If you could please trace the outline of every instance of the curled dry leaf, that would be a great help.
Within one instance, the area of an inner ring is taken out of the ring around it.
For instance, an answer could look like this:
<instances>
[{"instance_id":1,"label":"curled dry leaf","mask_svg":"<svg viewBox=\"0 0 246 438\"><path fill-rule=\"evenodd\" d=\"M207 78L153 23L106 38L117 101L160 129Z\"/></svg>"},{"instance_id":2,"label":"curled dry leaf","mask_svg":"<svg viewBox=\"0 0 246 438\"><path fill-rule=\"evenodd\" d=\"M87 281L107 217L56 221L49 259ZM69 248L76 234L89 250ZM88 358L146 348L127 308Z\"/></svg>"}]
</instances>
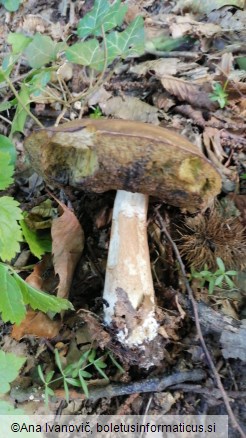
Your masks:
<instances>
[{"instance_id":1,"label":"curled dry leaf","mask_svg":"<svg viewBox=\"0 0 246 438\"><path fill-rule=\"evenodd\" d=\"M33 335L38 337L42 337L50 339L56 336L59 332L61 325L61 320L51 320L47 315L40 311L35 311L28 308L25 318L20 325L14 325L11 335L14 339L19 340L26 335ZM27 277L25 281L33 287L41 290L48 291L55 289L55 280L54 275L47 276L47 272L49 271L52 266L51 256L47 253L40 262L35 265L33 270L31 274Z\"/></svg>"},{"instance_id":2,"label":"curled dry leaf","mask_svg":"<svg viewBox=\"0 0 246 438\"><path fill-rule=\"evenodd\" d=\"M18 341L26 335L31 335L43 338L51 339L57 336L61 327L61 320L52 320L45 314L39 311L38 312L33 310L29 309L24 320L22 321L20 325L14 325L11 335L14 339Z\"/></svg>"},{"instance_id":3,"label":"curled dry leaf","mask_svg":"<svg viewBox=\"0 0 246 438\"><path fill-rule=\"evenodd\" d=\"M201 86L181 79L166 75L164 75L159 78L163 86L169 93L174 95L181 101L188 102L195 107L204 109L213 110L217 107L216 103L211 101L209 97L209 93L203 90Z\"/></svg>"},{"instance_id":4,"label":"curled dry leaf","mask_svg":"<svg viewBox=\"0 0 246 438\"><path fill-rule=\"evenodd\" d=\"M53 260L55 272L59 277L59 282L57 292L57 296L64 298L68 298L70 288L74 271L83 251L84 245L84 234L81 225L73 212L63 204L58 201L63 210L63 214L58 218L54 219L51 227Z\"/></svg>"},{"instance_id":5,"label":"curled dry leaf","mask_svg":"<svg viewBox=\"0 0 246 438\"><path fill-rule=\"evenodd\" d=\"M220 133L219 130L218 130L214 128L206 127L203 133L203 139L205 148L209 158L214 164L221 173L223 175L227 177L228 177L232 176L234 172L235 173L232 169L228 168L223 165L223 161L225 160L226 156L221 145Z\"/></svg>"},{"instance_id":6,"label":"curled dry leaf","mask_svg":"<svg viewBox=\"0 0 246 438\"><path fill-rule=\"evenodd\" d=\"M137 64L130 67L129 72L132 73L139 75L144 75L148 72L150 71L154 71L157 75L161 75L165 74L169 75L173 75L177 74L177 67L179 62L180 62L178 58L170 58L166 59L161 58L154 60L152 60L148 61Z\"/></svg>"},{"instance_id":7,"label":"curled dry leaf","mask_svg":"<svg viewBox=\"0 0 246 438\"><path fill-rule=\"evenodd\" d=\"M154 124L155 125L159 125L158 113L159 113L158 109L146 103L135 97L131 97L125 96L124 98L117 96L119 97L114 97L105 102L100 104L100 107L104 114L109 115L125 120L132 120L145 122Z\"/></svg>"}]
</instances>

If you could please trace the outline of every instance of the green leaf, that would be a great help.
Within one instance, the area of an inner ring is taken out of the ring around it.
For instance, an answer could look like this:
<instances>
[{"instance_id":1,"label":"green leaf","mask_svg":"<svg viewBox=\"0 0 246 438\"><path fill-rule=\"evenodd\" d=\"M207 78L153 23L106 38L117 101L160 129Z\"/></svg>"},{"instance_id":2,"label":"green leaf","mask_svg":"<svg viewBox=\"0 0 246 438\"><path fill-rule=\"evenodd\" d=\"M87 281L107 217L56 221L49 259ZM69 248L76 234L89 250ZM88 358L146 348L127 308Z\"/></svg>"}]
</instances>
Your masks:
<instances>
[{"instance_id":1,"label":"green leaf","mask_svg":"<svg viewBox=\"0 0 246 438\"><path fill-rule=\"evenodd\" d=\"M46 70L43 70L32 77L28 84L30 94L37 97L38 96L42 93L44 89L50 80L51 78L51 72Z\"/></svg>"},{"instance_id":2,"label":"green leaf","mask_svg":"<svg viewBox=\"0 0 246 438\"><path fill-rule=\"evenodd\" d=\"M99 368L106 368L107 366L102 360L98 359L95 361L94 362L94 366L97 366Z\"/></svg>"},{"instance_id":3,"label":"green leaf","mask_svg":"<svg viewBox=\"0 0 246 438\"><path fill-rule=\"evenodd\" d=\"M105 33L106 32L122 24L125 15L127 10L127 5L121 5L121 0L116 0L112 5L106 0L95 0L94 4L93 9L82 18L79 22L77 31L80 38L85 38L91 35L100 36L102 35L102 25Z\"/></svg>"},{"instance_id":4,"label":"green leaf","mask_svg":"<svg viewBox=\"0 0 246 438\"><path fill-rule=\"evenodd\" d=\"M32 41L25 50L25 54L27 58L29 65L33 68L39 68L52 61L56 59L56 44L49 36L45 36L38 33L36 33Z\"/></svg>"},{"instance_id":5,"label":"green leaf","mask_svg":"<svg viewBox=\"0 0 246 438\"><path fill-rule=\"evenodd\" d=\"M26 309L24 303L22 295L21 290L18 284L10 273L7 266L1 263L0 264L0 281L1 285L0 304L0 309L2 320L5 322L17 323L18 325L24 318L26 313Z\"/></svg>"},{"instance_id":6,"label":"green leaf","mask_svg":"<svg viewBox=\"0 0 246 438\"><path fill-rule=\"evenodd\" d=\"M9 109L14 105L13 101L8 101L0 103L0 112L1 112L5 111ZM1 72L0 74L1 76Z\"/></svg>"},{"instance_id":7,"label":"green leaf","mask_svg":"<svg viewBox=\"0 0 246 438\"><path fill-rule=\"evenodd\" d=\"M108 353L110 358L112 362L118 369L121 373L125 373L125 371L123 367L119 364L117 360L116 360L111 352Z\"/></svg>"},{"instance_id":8,"label":"green leaf","mask_svg":"<svg viewBox=\"0 0 246 438\"><path fill-rule=\"evenodd\" d=\"M65 394L65 398L68 404L69 400L69 389L66 381L64 380L63 382Z\"/></svg>"},{"instance_id":9,"label":"green leaf","mask_svg":"<svg viewBox=\"0 0 246 438\"><path fill-rule=\"evenodd\" d=\"M220 275L215 279L215 286L221 286L224 278L224 274Z\"/></svg>"},{"instance_id":10,"label":"green leaf","mask_svg":"<svg viewBox=\"0 0 246 438\"><path fill-rule=\"evenodd\" d=\"M226 275L225 276L225 281L230 288L233 289L235 286L234 282L230 279L231 278Z\"/></svg>"},{"instance_id":11,"label":"green leaf","mask_svg":"<svg viewBox=\"0 0 246 438\"><path fill-rule=\"evenodd\" d=\"M240 69L242 70L246 70L246 57L244 56L245 57L240 57L236 58L237 63Z\"/></svg>"},{"instance_id":12,"label":"green leaf","mask_svg":"<svg viewBox=\"0 0 246 438\"><path fill-rule=\"evenodd\" d=\"M13 134L16 132L23 132L27 116L27 112L26 112L25 108L30 109L30 99L29 92L27 87L23 82L20 91L18 95L21 102L22 103L18 102L16 111L12 124L11 130L11 134Z\"/></svg>"},{"instance_id":13,"label":"green leaf","mask_svg":"<svg viewBox=\"0 0 246 438\"><path fill-rule=\"evenodd\" d=\"M89 66L94 63L95 63L98 58L100 47L99 49L99 44L97 40L96 39L92 39L86 42L76 43L68 48L65 52L65 55L68 61L75 63L80 65Z\"/></svg>"},{"instance_id":14,"label":"green leaf","mask_svg":"<svg viewBox=\"0 0 246 438\"><path fill-rule=\"evenodd\" d=\"M6 416L17 415L23 415L25 414L23 410L19 409L16 409L11 403L0 400L0 415L4 415L5 416L4 418L6 419L10 417L6 417Z\"/></svg>"},{"instance_id":15,"label":"green leaf","mask_svg":"<svg viewBox=\"0 0 246 438\"><path fill-rule=\"evenodd\" d=\"M56 313L63 311L61 310L73 309L72 304L67 300L47 294L32 287L21 278L10 266L0 263L0 281L1 285L0 304L0 312L2 312L2 318L4 322L11 321L9 322L19 324L24 319L26 312L25 305L29 304L34 309L38 309L44 312L52 311Z\"/></svg>"},{"instance_id":16,"label":"green leaf","mask_svg":"<svg viewBox=\"0 0 246 438\"><path fill-rule=\"evenodd\" d=\"M211 279L209 283L209 294L212 294L214 290L215 283L215 279Z\"/></svg>"},{"instance_id":17,"label":"green leaf","mask_svg":"<svg viewBox=\"0 0 246 438\"><path fill-rule=\"evenodd\" d=\"M54 352L55 354L55 360L58 367L61 373L63 374L63 370L62 365L60 358L59 352L56 348Z\"/></svg>"},{"instance_id":18,"label":"green leaf","mask_svg":"<svg viewBox=\"0 0 246 438\"><path fill-rule=\"evenodd\" d=\"M8 35L7 39L8 43L12 45L12 52L15 54L21 53L28 45L32 40L32 38L30 37L28 37L21 33L10 32Z\"/></svg>"},{"instance_id":19,"label":"green leaf","mask_svg":"<svg viewBox=\"0 0 246 438\"><path fill-rule=\"evenodd\" d=\"M92 376L92 374L84 370L79 370L80 377L81 376L84 378L91 378Z\"/></svg>"},{"instance_id":20,"label":"green leaf","mask_svg":"<svg viewBox=\"0 0 246 438\"><path fill-rule=\"evenodd\" d=\"M12 353L5 353L4 351L0 350L0 393L4 394L8 392L10 388L9 382L10 383L16 379L22 366L23 366L27 358L23 357L19 357Z\"/></svg>"},{"instance_id":21,"label":"green leaf","mask_svg":"<svg viewBox=\"0 0 246 438\"><path fill-rule=\"evenodd\" d=\"M14 277L18 283L22 293L24 302L27 306L28 303L34 310L38 309L45 313L49 311L56 313L58 313L64 310L69 310L67 309L73 310L73 306L68 300L58 297L49 294L34 288L27 283L17 274L13 272Z\"/></svg>"},{"instance_id":22,"label":"green leaf","mask_svg":"<svg viewBox=\"0 0 246 438\"><path fill-rule=\"evenodd\" d=\"M96 362L95 361L94 365L97 370L102 377L106 380L110 380L109 379L102 369L100 368L102 367L98 367Z\"/></svg>"},{"instance_id":23,"label":"green leaf","mask_svg":"<svg viewBox=\"0 0 246 438\"><path fill-rule=\"evenodd\" d=\"M135 18L127 28L123 32L119 32L115 31L107 35L106 41L109 61L114 56L116 52L118 56L125 58L129 56L139 56L143 54L145 50L144 31L144 25L143 18L139 16Z\"/></svg>"},{"instance_id":24,"label":"green leaf","mask_svg":"<svg viewBox=\"0 0 246 438\"><path fill-rule=\"evenodd\" d=\"M3 135L0 135L0 153L3 152L8 153L10 156L10 164L14 166L16 161L16 149L15 147L9 138ZM1 159L0 162L0 180L3 169L2 168ZM1 186L0 189L1 191Z\"/></svg>"},{"instance_id":25,"label":"green leaf","mask_svg":"<svg viewBox=\"0 0 246 438\"><path fill-rule=\"evenodd\" d=\"M45 390L46 391L48 396L53 396L55 394L53 390L49 387L47 386Z\"/></svg>"},{"instance_id":26,"label":"green leaf","mask_svg":"<svg viewBox=\"0 0 246 438\"><path fill-rule=\"evenodd\" d=\"M40 380L44 383L46 383L45 377L43 373L43 371L40 365L38 365L37 369L39 376Z\"/></svg>"},{"instance_id":27,"label":"green leaf","mask_svg":"<svg viewBox=\"0 0 246 438\"><path fill-rule=\"evenodd\" d=\"M11 53L6 56L3 59L2 65L0 69L0 82L4 82L6 79L10 74L13 68L16 61L18 60L19 56L20 55L15 55L12 53Z\"/></svg>"},{"instance_id":28,"label":"green leaf","mask_svg":"<svg viewBox=\"0 0 246 438\"><path fill-rule=\"evenodd\" d=\"M6 9L11 12L14 12L18 10L20 4L20 0L1 0L1 2Z\"/></svg>"},{"instance_id":29,"label":"green leaf","mask_svg":"<svg viewBox=\"0 0 246 438\"><path fill-rule=\"evenodd\" d=\"M50 383L55 373L53 370L51 371L49 371L46 376L46 382L47 384Z\"/></svg>"},{"instance_id":30,"label":"green leaf","mask_svg":"<svg viewBox=\"0 0 246 438\"><path fill-rule=\"evenodd\" d=\"M0 148L0 190L2 190L6 189L9 185L13 183L14 179L13 180L14 167L11 163L11 157L10 153L6 152L2 152ZM0 225L0 243L1 241L1 223ZM1 256L1 242L0 244L0 258ZM1 208L0 210L0 219L1 217Z\"/></svg>"},{"instance_id":31,"label":"green leaf","mask_svg":"<svg viewBox=\"0 0 246 438\"><path fill-rule=\"evenodd\" d=\"M4 196L0 198L0 257L3 261L7 261L11 260L20 249L19 242L23 240L21 230L19 225L17 221L22 219L22 213L19 207L19 203L12 198L13 197Z\"/></svg>"},{"instance_id":32,"label":"green leaf","mask_svg":"<svg viewBox=\"0 0 246 438\"><path fill-rule=\"evenodd\" d=\"M81 386L85 395L88 399L89 396L89 393L87 384L85 380L84 379L81 374L79 374L80 382L81 382Z\"/></svg>"},{"instance_id":33,"label":"green leaf","mask_svg":"<svg viewBox=\"0 0 246 438\"><path fill-rule=\"evenodd\" d=\"M21 220L20 223L22 230L23 235L25 239L28 244L31 251L37 258L41 259L41 256L45 254L47 252L51 252L51 245L52 247L51 237L49 232L41 232L35 231L30 229L26 223L25 220Z\"/></svg>"},{"instance_id":34,"label":"green leaf","mask_svg":"<svg viewBox=\"0 0 246 438\"><path fill-rule=\"evenodd\" d=\"M219 268L222 272L225 272L225 266L221 258L217 257L216 260L216 262Z\"/></svg>"},{"instance_id":35,"label":"green leaf","mask_svg":"<svg viewBox=\"0 0 246 438\"><path fill-rule=\"evenodd\" d=\"M92 349L88 357L89 362L92 363L94 362L96 355L96 350L94 349Z\"/></svg>"},{"instance_id":36,"label":"green leaf","mask_svg":"<svg viewBox=\"0 0 246 438\"><path fill-rule=\"evenodd\" d=\"M224 274L231 276L237 276L238 272L233 270L229 271L228 271Z\"/></svg>"},{"instance_id":37,"label":"green leaf","mask_svg":"<svg viewBox=\"0 0 246 438\"><path fill-rule=\"evenodd\" d=\"M81 385L79 380L77 379L66 377L66 382L71 385L73 386L80 387Z\"/></svg>"}]
</instances>

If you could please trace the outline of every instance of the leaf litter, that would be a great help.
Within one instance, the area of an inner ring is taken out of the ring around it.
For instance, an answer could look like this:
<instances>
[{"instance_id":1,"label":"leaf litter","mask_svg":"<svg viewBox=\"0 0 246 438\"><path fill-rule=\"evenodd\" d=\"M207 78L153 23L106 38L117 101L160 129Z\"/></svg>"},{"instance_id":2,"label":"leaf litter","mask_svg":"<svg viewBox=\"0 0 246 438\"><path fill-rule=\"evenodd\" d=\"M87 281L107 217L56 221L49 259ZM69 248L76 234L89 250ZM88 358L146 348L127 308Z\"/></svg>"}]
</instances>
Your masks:
<instances>
[{"instance_id":1,"label":"leaf litter","mask_svg":"<svg viewBox=\"0 0 246 438\"><path fill-rule=\"evenodd\" d=\"M62 78L62 89L57 79L51 82L46 94L32 95L32 111L38 114L42 102L41 115L50 124L54 124L62 111L61 121L92 114L98 106L104 116L146 121L173 129L195 138L197 143L220 172L223 178L222 199L229 192L241 214L238 219L245 225L246 158L245 151L245 46L246 14L244 1L238 0L196 2L192 0L183 0L171 2L130 1L131 12L128 16L129 24L140 15L145 22L146 46L143 58L132 57L121 61L114 74L103 85L104 92L94 95L94 99L63 108L59 101L64 94L69 98L84 89L90 80L85 69L76 70L75 64L71 64L72 75ZM100 297L106 261L113 198L113 194L96 195L82 194L67 190L65 197L72 203L75 213L61 203L62 215L52 221L52 247L54 270L47 288L66 298L71 290L70 298L76 305L76 309L82 308L95 315L74 319L72 328L67 329L61 321L49 321L58 324L51 328L51 336L42 331L48 320L34 321L42 314L29 311L28 316L32 330L16 334L17 338L28 345L30 333L46 338L61 336L64 342L70 342L71 333L81 330L81 323L94 327L93 343L100 339L101 347L109 344L118 357L123 357L108 334L100 326ZM150 237L152 268L154 273L158 304L162 310L169 311L167 327L163 332L169 343L162 369L169 372L174 369L193 366L188 347L197 343L195 331L177 296L178 284L179 271L169 246L165 244L160 247L160 236L158 244ZM68 2L63 12L52 7L45 10L37 3L31 6L27 0L5 23L5 14L0 16L3 27L0 43L7 40L6 36L11 26L31 37L38 32L45 37L46 49L37 57L36 47L38 36L34 37L33 42L25 56L38 69L41 56L56 59L55 46L67 38L76 27L78 21ZM245 329L241 328L235 338L228 337L225 331L217 343L206 338L215 356L220 358L221 373L225 376L227 390L234 388L234 404L240 412L241 421L246 424L246 420L240 400L240 391L245 391L245 357L241 341ZM182 387L177 390L158 394L151 412L163 413L161 406L167 406L164 412L177 414L181 411L185 393L185 406L189 413L197 413L195 406L200 403L194 392L186 393ZM246 292L244 285L235 299L216 297L206 298L206 302L219 312L231 313L239 321L246 318L245 304L240 297ZM108 44L113 57L113 44L117 42L117 54L126 48L125 56L131 52L131 36L126 33L120 41L118 29ZM162 206L162 213L168 223L175 219L179 224L192 218L172 208L168 211ZM46 288L40 278L48 276L49 268L36 265L32 279L32 286ZM205 392L205 387L209 380L209 375L198 397L208 404L208 412L219 413L213 401ZM24 131L23 110L19 107L12 133L20 140L17 130ZM23 191L18 181L18 198L21 203L28 204L28 180L23 176ZM75 10L83 33L83 17L90 8L86 3L75 4ZM131 412L143 412L146 406L145 397L138 396L130 406ZM224 108L220 107L220 101L216 100L215 85L219 84L226 94ZM126 4L122 4L118 17L108 14L108 23L115 19L123 31L125 25L121 13ZM101 25L99 16L89 30L96 35ZM52 367L52 357L46 352L45 361L47 368ZM107 406L101 405L101 413L114 408L109 399ZM95 48L103 60L103 51L93 42ZM99 211L107 211L107 219L100 216ZM33 186L34 198L41 194ZM21 65L21 70L15 74L25 73L25 65ZM205 293L196 286L196 295ZM203 367L203 361L200 355L196 360ZM149 222L153 222L153 213L151 209ZM204 218L208 224L210 212ZM237 363L229 358L241 358ZM92 46L88 46L90 60ZM23 86L22 91L24 100L26 91ZM30 122L26 131L33 129ZM224 359L229 360L230 371ZM75 350L80 348L80 344L74 345ZM57 14L59 21L53 18ZM61 195L55 191L56 197Z\"/></svg>"}]
</instances>

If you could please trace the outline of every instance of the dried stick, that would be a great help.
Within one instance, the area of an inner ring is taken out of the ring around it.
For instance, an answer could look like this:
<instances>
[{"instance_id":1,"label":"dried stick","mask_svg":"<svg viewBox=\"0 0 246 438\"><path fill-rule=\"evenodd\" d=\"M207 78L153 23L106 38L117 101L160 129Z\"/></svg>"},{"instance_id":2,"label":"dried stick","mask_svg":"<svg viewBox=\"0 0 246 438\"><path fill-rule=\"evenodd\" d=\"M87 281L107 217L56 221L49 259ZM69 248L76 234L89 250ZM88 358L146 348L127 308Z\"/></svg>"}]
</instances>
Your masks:
<instances>
[{"instance_id":1,"label":"dried stick","mask_svg":"<svg viewBox=\"0 0 246 438\"><path fill-rule=\"evenodd\" d=\"M171 244L180 266L182 274L184 278L185 285L188 292L189 298L192 304L195 319L195 323L198 336L203 349L207 359L209 365L212 371L216 381L216 383L221 392L222 396L224 402L230 419L234 428L238 430L239 433L242 438L246 438L246 435L242 429L235 416L230 405L229 399L227 395L218 372L211 356L206 345L202 332L198 314L198 307L195 299L193 293L192 289L187 278L185 267L182 260L177 246L171 237L165 225L164 221L159 212L157 207L155 210L157 220L159 224L161 232L165 234L168 240Z\"/></svg>"}]
</instances>

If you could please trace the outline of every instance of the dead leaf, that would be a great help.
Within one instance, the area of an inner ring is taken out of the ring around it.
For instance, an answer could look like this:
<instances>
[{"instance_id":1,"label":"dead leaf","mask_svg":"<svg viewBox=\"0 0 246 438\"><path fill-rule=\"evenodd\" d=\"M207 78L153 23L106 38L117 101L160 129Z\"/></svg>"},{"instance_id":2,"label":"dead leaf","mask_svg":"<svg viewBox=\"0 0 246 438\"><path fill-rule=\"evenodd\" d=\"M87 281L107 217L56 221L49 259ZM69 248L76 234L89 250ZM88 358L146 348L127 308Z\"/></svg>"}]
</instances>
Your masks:
<instances>
[{"instance_id":1,"label":"dead leaf","mask_svg":"<svg viewBox=\"0 0 246 438\"><path fill-rule=\"evenodd\" d=\"M80 224L74 213L62 203L58 201L63 210L63 214L58 218L54 219L51 227L53 260L55 272L59 277L59 282L57 292L57 296L68 299L69 291L76 266L81 256L84 246L84 233Z\"/></svg>"},{"instance_id":2,"label":"dead leaf","mask_svg":"<svg viewBox=\"0 0 246 438\"><path fill-rule=\"evenodd\" d=\"M100 88L88 95L88 104L89 106L93 106L99 104L101 104L107 101L112 95L112 93L109 93L102 85Z\"/></svg>"},{"instance_id":3,"label":"dead leaf","mask_svg":"<svg viewBox=\"0 0 246 438\"><path fill-rule=\"evenodd\" d=\"M215 165L220 171L225 176L229 177L233 175L233 170L224 166L222 162L224 160L225 156L223 149L221 146L219 131L217 129L206 127L203 133L203 139L206 150L207 153L209 158Z\"/></svg>"},{"instance_id":4,"label":"dead leaf","mask_svg":"<svg viewBox=\"0 0 246 438\"><path fill-rule=\"evenodd\" d=\"M231 194L228 195L228 196L234 203L237 209L240 211L243 225L246 226L246 195L240 195L233 193Z\"/></svg>"},{"instance_id":5,"label":"dead leaf","mask_svg":"<svg viewBox=\"0 0 246 438\"><path fill-rule=\"evenodd\" d=\"M178 12L184 12L191 11L196 14L197 13L202 13L207 14L211 12L213 10L219 9L225 6L234 6L243 9L245 4L244 0L212 0L214 1L208 0L199 1L195 0L179 0L176 5L173 11Z\"/></svg>"},{"instance_id":6,"label":"dead leaf","mask_svg":"<svg viewBox=\"0 0 246 438\"><path fill-rule=\"evenodd\" d=\"M42 260L35 265L33 270L31 274L24 280L33 287L47 292L50 292L54 290L57 284L54 274L53 267L51 256L50 254L46 254L42 259Z\"/></svg>"},{"instance_id":7,"label":"dead leaf","mask_svg":"<svg viewBox=\"0 0 246 438\"><path fill-rule=\"evenodd\" d=\"M237 359L238 358L243 361L246 362L246 346L245 342L246 334L246 323L242 324L240 328L235 331L237 332L230 332L227 330L223 330L220 340L221 343L223 348L222 349L222 353L225 359L226 358L233 358Z\"/></svg>"},{"instance_id":8,"label":"dead leaf","mask_svg":"<svg viewBox=\"0 0 246 438\"><path fill-rule=\"evenodd\" d=\"M149 71L153 71L158 75L162 75L166 74L169 75L173 75L177 74L177 66L179 62L179 58L170 58L166 59L160 58L158 59L144 62L134 65L130 67L129 72L135 74L140 75L144 75Z\"/></svg>"},{"instance_id":9,"label":"dead leaf","mask_svg":"<svg viewBox=\"0 0 246 438\"><path fill-rule=\"evenodd\" d=\"M164 75L159 78L163 86L169 93L174 95L181 101L188 102L195 107L204 109L213 110L218 106L209 98L209 93L205 91L202 87L198 85L172 76Z\"/></svg>"},{"instance_id":10,"label":"dead leaf","mask_svg":"<svg viewBox=\"0 0 246 438\"><path fill-rule=\"evenodd\" d=\"M39 311L37 312L31 309L27 311L25 319L17 327L16 323L13 327L11 335L13 339L18 340L18 341L26 335L32 335L43 338L51 339L58 335L59 331L61 327L61 320L52 320L45 314Z\"/></svg>"},{"instance_id":11,"label":"dead leaf","mask_svg":"<svg viewBox=\"0 0 246 438\"><path fill-rule=\"evenodd\" d=\"M171 23L170 28L171 33L173 38L179 38L185 35L190 35L194 36L195 35L210 38L218 35L222 32L222 28L218 24L210 23L203 23L195 20L191 14L185 14L185 16L174 16L172 19L173 23Z\"/></svg>"},{"instance_id":12,"label":"dead leaf","mask_svg":"<svg viewBox=\"0 0 246 438\"><path fill-rule=\"evenodd\" d=\"M124 98L118 96L110 99L106 102L99 104L100 107L104 114L109 115L125 120L129 120L146 122L151 123L155 125L159 125L158 113L159 113L158 109L146 103L135 97L124 96Z\"/></svg>"}]
</instances>

